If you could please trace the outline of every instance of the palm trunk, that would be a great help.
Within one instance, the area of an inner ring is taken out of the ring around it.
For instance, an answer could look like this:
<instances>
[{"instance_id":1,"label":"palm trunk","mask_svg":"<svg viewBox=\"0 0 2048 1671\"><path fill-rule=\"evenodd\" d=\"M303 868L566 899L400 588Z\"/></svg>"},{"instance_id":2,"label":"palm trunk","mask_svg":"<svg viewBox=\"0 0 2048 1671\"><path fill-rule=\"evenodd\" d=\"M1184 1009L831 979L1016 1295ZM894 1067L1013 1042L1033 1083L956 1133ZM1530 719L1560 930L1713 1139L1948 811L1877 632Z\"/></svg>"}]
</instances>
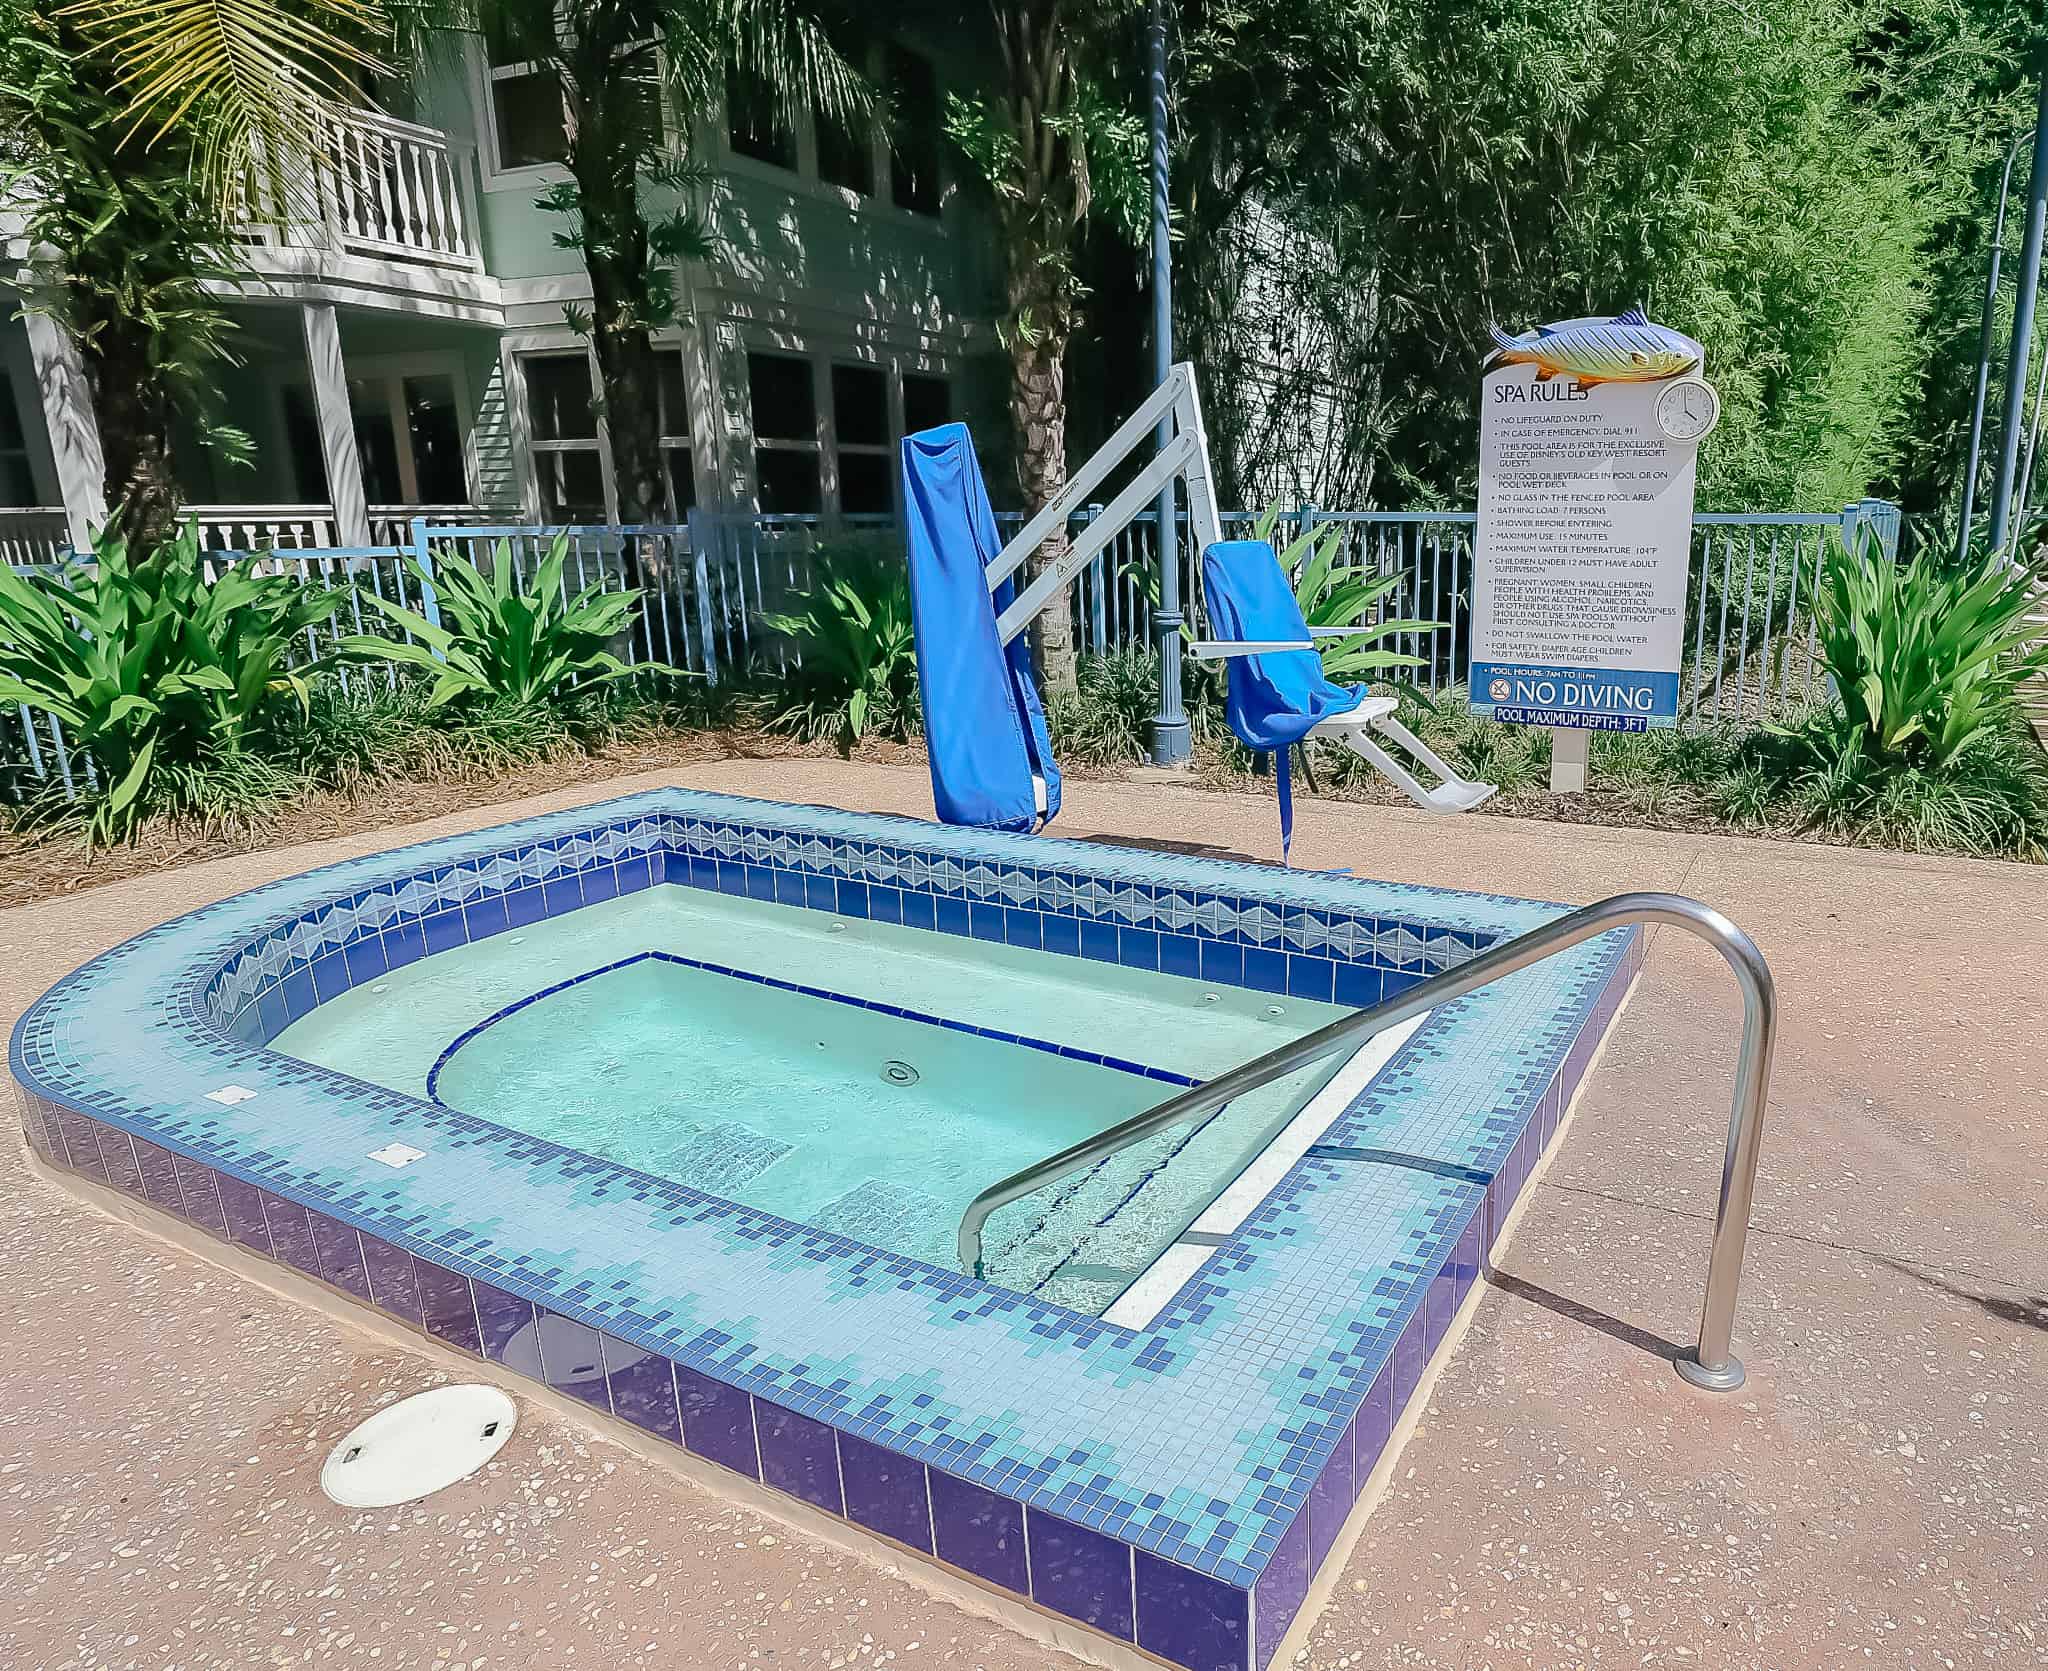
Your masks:
<instances>
[{"instance_id":1,"label":"palm trunk","mask_svg":"<svg viewBox=\"0 0 2048 1671\"><path fill-rule=\"evenodd\" d=\"M176 530L179 496L173 475L170 433L173 413L172 394L152 360L149 328L138 320L109 313L83 341L81 351L90 380L103 457L109 529L126 542L132 561L148 561L171 537Z\"/></svg>"},{"instance_id":2,"label":"palm trunk","mask_svg":"<svg viewBox=\"0 0 2048 1671\"><path fill-rule=\"evenodd\" d=\"M651 336L635 301L646 294L650 252L630 157L593 168L578 180L586 265L592 286L592 328L600 397L613 468L618 517L627 527L665 521L666 504L660 448L659 371ZM671 604L666 541L629 537L622 552L627 575L643 592L642 608L649 645L672 643L675 624L665 618ZM629 654L625 634L614 653Z\"/></svg>"},{"instance_id":3,"label":"palm trunk","mask_svg":"<svg viewBox=\"0 0 2048 1671\"><path fill-rule=\"evenodd\" d=\"M1046 506L1064 490L1067 481L1064 355L1072 324L1056 311L1057 325L1050 322L1027 341L1022 331L1011 335L1011 415L1015 441L1018 482L1028 516ZM1040 680L1047 690L1072 691L1077 687L1077 662L1072 628L1071 587L1051 599L1032 621L1032 643ZM1063 526L1052 532L1029 558L1028 573L1033 577L1056 567L1071 545Z\"/></svg>"}]
</instances>

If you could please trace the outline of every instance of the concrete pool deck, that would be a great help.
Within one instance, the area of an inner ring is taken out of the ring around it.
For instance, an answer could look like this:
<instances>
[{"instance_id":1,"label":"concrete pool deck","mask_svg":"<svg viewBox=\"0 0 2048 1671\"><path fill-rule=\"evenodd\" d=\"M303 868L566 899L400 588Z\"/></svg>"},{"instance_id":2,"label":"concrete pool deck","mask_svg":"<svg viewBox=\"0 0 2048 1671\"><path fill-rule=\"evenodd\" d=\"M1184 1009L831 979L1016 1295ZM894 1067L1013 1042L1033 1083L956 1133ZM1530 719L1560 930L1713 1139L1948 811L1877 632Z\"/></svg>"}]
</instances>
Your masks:
<instances>
[{"instance_id":1,"label":"concrete pool deck","mask_svg":"<svg viewBox=\"0 0 2048 1671\"><path fill-rule=\"evenodd\" d=\"M1752 1383L1729 1400L1690 1393L1663 1361L1695 1326L1726 1108L1736 1005L1725 971L1704 949L1663 932L1579 1112L1304 1652L1311 1666L2048 1664L2048 1568L2039 1520L2048 1480L2040 1383L2048 1369L2048 1093L2037 1065L2048 1022L2048 871L1707 837L1422 815L1310 801L1299 809L1296 861L1404 881L1580 901L1635 887L1672 888L1720 905L1755 935L1777 972L1786 1016L1736 1338ZM635 1459L590 1425L537 1404L491 1470L417 1506L355 1516L320 1498L315 1477L328 1444L377 1403L445 1376L445 1364L339 1317L307 1323L301 1303L124 1223L78 1210L28 1167L10 1119L0 1206L7 1360L0 1372L0 1663L12 1666L346 1663L416 1666L947 1664L999 1668L1047 1665L1058 1656L899 1577ZM321 862L665 783L900 813L929 811L922 772L815 761L727 762L577 789L388 832L211 863L0 913L0 1004L7 1018L85 957L179 911ZM1276 848L1270 802L1157 784L1073 783L1060 831L1264 858ZM113 1319L124 1353L81 1342Z\"/></svg>"}]
</instances>

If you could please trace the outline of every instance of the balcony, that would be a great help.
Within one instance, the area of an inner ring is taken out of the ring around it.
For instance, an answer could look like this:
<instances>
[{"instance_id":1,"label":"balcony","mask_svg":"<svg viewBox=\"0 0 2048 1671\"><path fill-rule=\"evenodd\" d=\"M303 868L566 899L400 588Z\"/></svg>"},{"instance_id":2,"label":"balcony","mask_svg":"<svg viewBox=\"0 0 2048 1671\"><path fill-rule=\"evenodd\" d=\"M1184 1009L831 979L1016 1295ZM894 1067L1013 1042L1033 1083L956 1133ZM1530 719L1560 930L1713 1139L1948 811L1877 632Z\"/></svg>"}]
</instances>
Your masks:
<instances>
[{"instance_id":1,"label":"balcony","mask_svg":"<svg viewBox=\"0 0 2048 1671\"><path fill-rule=\"evenodd\" d=\"M478 235L473 148L436 129L376 113L335 108L326 115L321 156L307 179L286 185L271 173L260 173L250 188L247 235L257 248L343 253L416 267L480 274L484 265Z\"/></svg>"}]
</instances>

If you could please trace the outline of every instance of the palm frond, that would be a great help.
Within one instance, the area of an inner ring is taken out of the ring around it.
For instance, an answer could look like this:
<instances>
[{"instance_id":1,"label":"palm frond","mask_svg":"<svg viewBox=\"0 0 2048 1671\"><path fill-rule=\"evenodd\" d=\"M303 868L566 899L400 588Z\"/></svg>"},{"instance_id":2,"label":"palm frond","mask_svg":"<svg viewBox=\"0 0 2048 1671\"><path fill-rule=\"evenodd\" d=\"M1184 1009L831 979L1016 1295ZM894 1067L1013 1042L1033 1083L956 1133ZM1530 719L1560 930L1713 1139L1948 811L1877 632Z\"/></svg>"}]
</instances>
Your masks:
<instances>
[{"instance_id":1,"label":"palm frond","mask_svg":"<svg viewBox=\"0 0 2048 1671\"><path fill-rule=\"evenodd\" d=\"M360 102L352 77L359 71L383 72L388 66L362 43L389 36L391 27L377 0L153 0L74 0L63 13L106 44L116 64L131 131L152 146L175 128L186 127L198 136L198 166L221 201L237 201L260 172L273 186L290 191L326 149L328 106Z\"/></svg>"}]
</instances>

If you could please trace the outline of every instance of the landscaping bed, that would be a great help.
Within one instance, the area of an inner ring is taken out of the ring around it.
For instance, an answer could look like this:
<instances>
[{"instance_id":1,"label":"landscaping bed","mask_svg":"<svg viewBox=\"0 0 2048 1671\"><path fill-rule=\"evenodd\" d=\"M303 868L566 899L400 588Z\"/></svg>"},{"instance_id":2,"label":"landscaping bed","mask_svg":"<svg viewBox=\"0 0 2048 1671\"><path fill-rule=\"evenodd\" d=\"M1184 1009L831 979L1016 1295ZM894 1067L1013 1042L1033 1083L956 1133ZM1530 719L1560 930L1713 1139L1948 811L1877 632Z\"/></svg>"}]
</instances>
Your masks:
<instances>
[{"instance_id":1,"label":"landscaping bed","mask_svg":"<svg viewBox=\"0 0 2048 1671\"><path fill-rule=\"evenodd\" d=\"M110 542L91 571L28 579L0 569L0 698L69 738L71 791L61 791L21 730L0 737L0 904L16 904L237 852L404 824L573 784L723 759L835 753L857 760L921 762L919 699L907 575L872 537L814 551L821 578L798 613L762 620L786 646L720 683L617 654L633 634L640 594L565 587L563 541L524 579L502 557L481 567L443 553L437 621L374 597L387 631L334 631L346 595L239 568L208 583L190 529L142 563ZM1325 651L1326 670L1400 694L1403 720L1468 778L1498 786L1484 813L1577 823L1745 834L1883 849L2038 861L2048 856L2048 756L2024 723L2013 693L2048 657L2025 640L2026 586L1994 565L1981 572L1829 561L1819 644L1836 698L1759 723L1594 736L1587 793L1548 794L1550 733L1473 716L1460 688L1427 695L1404 683L1422 664L1374 642L1405 625L1377 619L1377 585L1330 567L1330 552L1291 549L1309 613L1360 616L1355 632ZM1080 658L1072 685L1046 697L1054 756L1067 774L1120 776L1148 762L1159 675L1156 652L1134 649ZM1272 762L1243 748L1224 723L1224 675L1214 662L1184 666L1195 785L1259 793ZM1350 750L1326 741L1298 747L1300 791L1309 796L1401 805L1394 789ZM305 660L297 647L327 629L329 647Z\"/></svg>"}]
</instances>

